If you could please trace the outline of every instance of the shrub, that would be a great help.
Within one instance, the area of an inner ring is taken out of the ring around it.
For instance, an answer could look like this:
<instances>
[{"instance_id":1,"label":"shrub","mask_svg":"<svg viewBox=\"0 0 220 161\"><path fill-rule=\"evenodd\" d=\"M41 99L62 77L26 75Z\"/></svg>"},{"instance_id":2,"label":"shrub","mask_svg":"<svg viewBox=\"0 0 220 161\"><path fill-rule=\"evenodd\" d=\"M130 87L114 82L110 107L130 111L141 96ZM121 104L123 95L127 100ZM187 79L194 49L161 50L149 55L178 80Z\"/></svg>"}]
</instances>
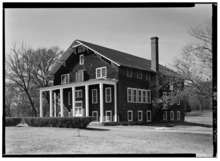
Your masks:
<instances>
[{"instance_id":1,"label":"shrub","mask_svg":"<svg viewBox=\"0 0 220 161\"><path fill-rule=\"evenodd\" d=\"M31 117L17 118L7 117L5 122L5 126L15 126L21 122L23 119L29 126L40 127L57 127L74 128L86 128L89 123L95 119L92 117L80 117L68 118L62 117L64 118L46 117L42 117L44 118L38 117Z\"/></svg>"}]
</instances>

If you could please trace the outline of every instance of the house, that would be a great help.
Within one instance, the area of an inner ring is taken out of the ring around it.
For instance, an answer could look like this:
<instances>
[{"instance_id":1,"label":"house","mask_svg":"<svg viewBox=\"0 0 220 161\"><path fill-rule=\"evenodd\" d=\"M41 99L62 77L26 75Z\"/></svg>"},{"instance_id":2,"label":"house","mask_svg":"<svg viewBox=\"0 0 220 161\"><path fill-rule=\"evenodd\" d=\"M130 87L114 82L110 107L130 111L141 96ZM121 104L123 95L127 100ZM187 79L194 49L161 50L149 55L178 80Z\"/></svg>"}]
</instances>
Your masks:
<instances>
[{"instance_id":1,"label":"house","mask_svg":"<svg viewBox=\"0 0 220 161\"><path fill-rule=\"evenodd\" d=\"M98 122L128 122L151 123L154 110L152 106L152 100L157 97L161 96L160 92L153 92L153 87L157 87L159 82L158 78L160 72L162 77L170 78L174 78L176 73L169 69L159 64L158 59L158 37L151 37L151 60L144 59L133 55L80 40L75 40L61 57L59 62L55 64L50 73L54 76L53 86L40 88L40 117L45 116L43 105L43 92L49 92L49 117L76 117L91 116L95 117ZM178 110L171 112L172 116L172 120L184 120L184 114L180 107L178 112ZM155 114L162 119L167 120L161 113ZM167 108L165 112L167 116Z\"/></svg>"}]
</instances>

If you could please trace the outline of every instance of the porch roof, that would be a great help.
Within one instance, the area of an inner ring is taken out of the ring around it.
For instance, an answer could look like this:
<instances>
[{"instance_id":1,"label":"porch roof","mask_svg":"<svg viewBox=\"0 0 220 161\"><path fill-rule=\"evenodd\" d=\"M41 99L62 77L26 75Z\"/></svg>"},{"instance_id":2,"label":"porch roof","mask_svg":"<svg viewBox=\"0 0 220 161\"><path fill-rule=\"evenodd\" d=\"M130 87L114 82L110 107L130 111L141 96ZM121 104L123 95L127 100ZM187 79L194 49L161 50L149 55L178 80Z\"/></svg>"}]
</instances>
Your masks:
<instances>
[{"instance_id":1,"label":"porch roof","mask_svg":"<svg viewBox=\"0 0 220 161\"><path fill-rule=\"evenodd\" d=\"M91 80L80 82L75 82L67 84L58 85L46 87L39 88L40 91L44 91L55 90L68 88L80 86L90 85L101 84L99 83L108 84L114 85L119 81L115 79L89 79Z\"/></svg>"}]
</instances>

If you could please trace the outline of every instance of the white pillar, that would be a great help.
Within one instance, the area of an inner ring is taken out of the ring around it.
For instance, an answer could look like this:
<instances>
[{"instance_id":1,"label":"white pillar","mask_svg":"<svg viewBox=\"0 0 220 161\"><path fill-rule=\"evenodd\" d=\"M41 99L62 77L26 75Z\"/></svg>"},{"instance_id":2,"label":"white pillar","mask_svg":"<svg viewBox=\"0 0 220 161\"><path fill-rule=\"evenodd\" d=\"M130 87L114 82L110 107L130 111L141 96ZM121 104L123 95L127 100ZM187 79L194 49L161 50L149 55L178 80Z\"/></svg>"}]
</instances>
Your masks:
<instances>
[{"instance_id":1,"label":"white pillar","mask_svg":"<svg viewBox=\"0 0 220 161\"><path fill-rule=\"evenodd\" d=\"M50 113L49 111L50 114L50 117L53 117L53 105L52 94L52 90L49 90L49 94L50 98L49 97L50 101L49 105L50 109Z\"/></svg>"},{"instance_id":2,"label":"white pillar","mask_svg":"<svg viewBox=\"0 0 220 161\"><path fill-rule=\"evenodd\" d=\"M86 112L86 116L89 116L89 96L88 85L85 85L85 104Z\"/></svg>"},{"instance_id":3,"label":"white pillar","mask_svg":"<svg viewBox=\"0 0 220 161\"><path fill-rule=\"evenodd\" d=\"M115 84L114 87L114 112L115 110L114 117L114 121L117 122L117 84Z\"/></svg>"},{"instance_id":4,"label":"white pillar","mask_svg":"<svg viewBox=\"0 0 220 161\"><path fill-rule=\"evenodd\" d=\"M56 102L57 104L56 99L56 92L54 92L54 117L56 117Z\"/></svg>"},{"instance_id":5,"label":"white pillar","mask_svg":"<svg viewBox=\"0 0 220 161\"><path fill-rule=\"evenodd\" d=\"M99 90L100 92L99 91L100 95L100 122L103 122L103 83L100 83L99 86Z\"/></svg>"},{"instance_id":6,"label":"white pillar","mask_svg":"<svg viewBox=\"0 0 220 161\"><path fill-rule=\"evenodd\" d=\"M73 85L72 90L72 116L75 117L75 87Z\"/></svg>"},{"instance_id":7,"label":"white pillar","mask_svg":"<svg viewBox=\"0 0 220 161\"><path fill-rule=\"evenodd\" d=\"M63 107L64 109L63 98L63 88L61 88L60 91L60 113L62 118L64 115L64 111Z\"/></svg>"},{"instance_id":8,"label":"white pillar","mask_svg":"<svg viewBox=\"0 0 220 161\"><path fill-rule=\"evenodd\" d=\"M40 90L40 117L43 117L43 108L42 95L43 92Z\"/></svg>"}]
</instances>

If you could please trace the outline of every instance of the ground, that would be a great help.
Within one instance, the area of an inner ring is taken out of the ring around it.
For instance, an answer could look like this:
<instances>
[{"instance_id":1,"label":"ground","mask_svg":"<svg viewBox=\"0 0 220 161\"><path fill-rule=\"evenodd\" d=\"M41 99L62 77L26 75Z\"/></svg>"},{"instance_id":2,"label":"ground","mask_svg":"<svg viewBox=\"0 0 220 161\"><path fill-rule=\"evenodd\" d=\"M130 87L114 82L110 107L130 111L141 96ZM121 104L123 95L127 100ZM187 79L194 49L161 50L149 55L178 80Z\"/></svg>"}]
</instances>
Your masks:
<instances>
[{"instance_id":1,"label":"ground","mask_svg":"<svg viewBox=\"0 0 220 161\"><path fill-rule=\"evenodd\" d=\"M68 128L28 127L6 127L6 154L101 154L135 153L145 154L156 153L196 153L197 156L204 157L209 157L213 156L212 129L210 126L206 127L199 124L195 124L191 125L180 125L172 127L150 126L90 126L86 129L80 130ZM194 119L198 121L200 118L202 121L207 120L207 124L211 123L209 120L208 115L193 115L186 117L186 121Z\"/></svg>"}]
</instances>

